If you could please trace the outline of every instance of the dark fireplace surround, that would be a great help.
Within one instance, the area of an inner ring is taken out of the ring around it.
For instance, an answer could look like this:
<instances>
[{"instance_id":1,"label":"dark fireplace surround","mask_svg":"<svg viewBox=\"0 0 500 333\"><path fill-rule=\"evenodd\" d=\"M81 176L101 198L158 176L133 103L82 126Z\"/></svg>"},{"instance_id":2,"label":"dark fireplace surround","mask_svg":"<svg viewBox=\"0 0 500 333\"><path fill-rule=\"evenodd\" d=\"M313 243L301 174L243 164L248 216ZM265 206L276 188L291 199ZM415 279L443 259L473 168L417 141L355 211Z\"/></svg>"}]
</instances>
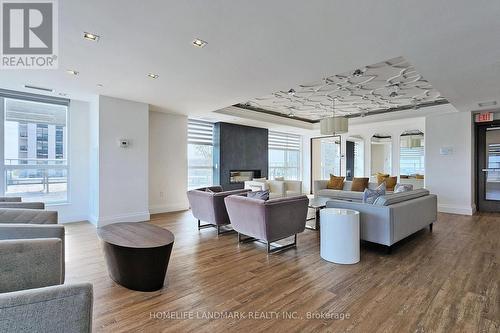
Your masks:
<instances>
[{"instance_id":1,"label":"dark fireplace surround","mask_svg":"<svg viewBox=\"0 0 500 333\"><path fill-rule=\"evenodd\" d=\"M268 130L266 129L219 122L214 125L214 150L213 154L214 164L214 184L218 184L222 186L224 190L240 189L244 187L244 181L253 178L268 177ZM237 172L241 173L239 175L235 174Z\"/></svg>"}]
</instances>

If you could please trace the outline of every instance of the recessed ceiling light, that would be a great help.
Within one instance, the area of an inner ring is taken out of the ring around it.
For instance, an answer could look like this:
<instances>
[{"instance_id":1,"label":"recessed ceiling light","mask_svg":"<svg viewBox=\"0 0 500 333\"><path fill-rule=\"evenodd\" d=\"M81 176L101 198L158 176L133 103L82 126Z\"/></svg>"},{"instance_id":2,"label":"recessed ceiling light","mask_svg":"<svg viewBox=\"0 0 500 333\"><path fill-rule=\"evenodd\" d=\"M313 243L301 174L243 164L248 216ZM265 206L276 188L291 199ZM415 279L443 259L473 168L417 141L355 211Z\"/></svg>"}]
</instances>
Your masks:
<instances>
[{"instance_id":1,"label":"recessed ceiling light","mask_svg":"<svg viewBox=\"0 0 500 333\"><path fill-rule=\"evenodd\" d=\"M50 92L54 92L54 89L42 87L30 85L24 85L25 88L30 89L38 90L43 91Z\"/></svg>"},{"instance_id":2,"label":"recessed ceiling light","mask_svg":"<svg viewBox=\"0 0 500 333\"><path fill-rule=\"evenodd\" d=\"M98 41L100 38L100 36L96 34L87 32L84 32L83 37L84 39L92 41Z\"/></svg>"},{"instance_id":3,"label":"recessed ceiling light","mask_svg":"<svg viewBox=\"0 0 500 333\"><path fill-rule=\"evenodd\" d=\"M487 107L497 105L497 101L489 101L487 102L482 102L478 103L479 107Z\"/></svg>"},{"instance_id":4,"label":"recessed ceiling light","mask_svg":"<svg viewBox=\"0 0 500 333\"><path fill-rule=\"evenodd\" d=\"M103 87L103 84L102 84L98 83L100 84L95 85L99 88Z\"/></svg>"},{"instance_id":5,"label":"recessed ceiling light","mask_svg":"<svg viewBox=\"0 0 500 333\"><path fill-rule=\"evenodd\" d=\"M67 69L69 70L66 70L67 73L75 76L79 75L79 72L75 70Z\"/></svg>"},{"instance_id":6,"label":"recessed ceiling light","mask_svg":"<svg viewBox=\"0 0 500 333\"><path fill-rule=\"evenodd\" d=\"M150 73L148 73L147 76L153 79L157 79L159 76L158 74Z\"/></svg>"},{"instance_id":7,"label":"recessed ceiling light","mask_svg":"<svg viewBox=\"0 0 500 333\"><path fill-rule=\"evenodd\" d=\"M197 38L193 40L192 44L197 47L202 48L208 44L207 42Z\"/></svg>"}]
</instances>

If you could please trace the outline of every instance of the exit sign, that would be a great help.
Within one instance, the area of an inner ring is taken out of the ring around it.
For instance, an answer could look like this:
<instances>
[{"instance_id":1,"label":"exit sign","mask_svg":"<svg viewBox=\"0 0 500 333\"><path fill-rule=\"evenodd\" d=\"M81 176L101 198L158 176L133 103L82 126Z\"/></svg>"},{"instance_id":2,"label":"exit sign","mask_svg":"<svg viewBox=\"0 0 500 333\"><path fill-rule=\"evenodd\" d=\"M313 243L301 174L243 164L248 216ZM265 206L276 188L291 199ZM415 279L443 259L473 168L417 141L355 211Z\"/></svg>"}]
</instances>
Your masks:
<instances>
[{"instance_id":1,"label":"exit sign","mask_svg":"<svg viewBox=\"0 0 500 333\"><path fill-rule=\"evenodd\" d=\"M494 113L492 112L484 112L475 115L475 121L476 123L485 122L490 122L494 120Z\"/></svg>"}]
</instances>

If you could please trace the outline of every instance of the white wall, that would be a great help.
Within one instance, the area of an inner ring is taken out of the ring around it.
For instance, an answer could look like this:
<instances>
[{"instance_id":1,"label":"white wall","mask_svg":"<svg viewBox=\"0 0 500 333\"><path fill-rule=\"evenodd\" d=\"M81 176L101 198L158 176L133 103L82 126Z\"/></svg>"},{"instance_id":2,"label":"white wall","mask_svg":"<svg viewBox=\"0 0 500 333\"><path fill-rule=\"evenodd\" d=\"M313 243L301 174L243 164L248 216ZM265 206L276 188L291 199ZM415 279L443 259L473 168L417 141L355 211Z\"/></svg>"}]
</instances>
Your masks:
<instances>
[{"instance_id":1,"label":"white wall","mask_svg":"<svg viewBox=\"0 0 500 333\"><path fill-rule=\"evenodd\" d=\"M52 210L57 210L59 214L59 222L61 223L88 220L89 196L89 126L89 103L87 102L72 100L68 109L69 121L69 136L68 141L69 171L68 198L68 203L63 204L47 205L47 209Z\"/></svg>"},{"instance_id":2,"label":"white wall","mask_svg":"<svg viewBox=\"0 0 500 333\"><path fill-rule=\"evenodd\" d=\"M149 118L149 106L146 104L103 96L99 96L99 165L99 193L98 224L103 225L118 222L130 222L149 220L148 195ZM120 148L119 139L127 139L131 142L129 148Z\"/></svg>"},{"instance_id":3,"label":"white wall","mask_svg":"<svg viewBox=\"0 0 500 333\"><path fill-rule=\"evenodd\" d=\"M438 211L445 212L472 215L476 208L473 194L474 190L473 177L473 142L471 113L465 112L458 112L426 117L425 130L425 166L426 188L438 196ZM444 147L450 147L453 151L448 155L441 155L440 149Z\"/></svg>"},{"instance_id":4,"label":"white wall","mask_svg":"<svg viewBox=\"0 0 500 333\"><path fill-rule=\"evenodd\" d=\"M150 213L157 213L184 210L189 208L186 195L187 187L187 116L168 114L160 112L150 111L149 114L149 207Z\"/></svg>"}]
</instances>

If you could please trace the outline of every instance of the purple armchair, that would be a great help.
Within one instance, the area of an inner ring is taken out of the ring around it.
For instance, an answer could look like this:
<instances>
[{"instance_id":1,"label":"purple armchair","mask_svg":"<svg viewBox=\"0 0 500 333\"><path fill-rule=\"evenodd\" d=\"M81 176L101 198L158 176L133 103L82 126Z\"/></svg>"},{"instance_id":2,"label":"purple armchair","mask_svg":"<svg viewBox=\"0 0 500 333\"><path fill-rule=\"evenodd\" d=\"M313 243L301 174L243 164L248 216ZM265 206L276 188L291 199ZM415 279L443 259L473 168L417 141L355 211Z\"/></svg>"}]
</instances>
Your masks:
<instances>
[{"instance_id":1,"label":"purple armchair","mask_svg":"<svg viewBox=\"0 0 500 333\"><path fill-rule=\"evenodd\" d=\"M306 195L291 197L271 199L266 201L258 199L248 198L244 195L233 195L225 198L226 206L233 229L238 232L238 241L242 242L258 240L263 241L267 244L267 249L268 253L279 251L297 246L297 234L303 232L305 229L309 201ZM288 245L271 247L271 243L294 235L294 242ZM241 234L251 237L250 238L242 239Z\"/></svg>"},{"instance_id":2,"label":"purple armchair","mask_svg":"<svg viewBox=\"0 0 500 333\"><path fill-rule=\"evenodd\" d=\"M223 191L222 186L213 186L208 188L211 190L207 192L207 188L202 188L188 191L187 195L193 215L198 221L198 229L210 227L216 227L218 235L224 233L232 231L232 230L221 231L221 226L230 224L230 222L224 201L224 198L230 195L246 193L250 191L249 189L245 189L229 191ZM201 225L201 221L208 222L204 225Z\"/></svg>"}]
</instances>

